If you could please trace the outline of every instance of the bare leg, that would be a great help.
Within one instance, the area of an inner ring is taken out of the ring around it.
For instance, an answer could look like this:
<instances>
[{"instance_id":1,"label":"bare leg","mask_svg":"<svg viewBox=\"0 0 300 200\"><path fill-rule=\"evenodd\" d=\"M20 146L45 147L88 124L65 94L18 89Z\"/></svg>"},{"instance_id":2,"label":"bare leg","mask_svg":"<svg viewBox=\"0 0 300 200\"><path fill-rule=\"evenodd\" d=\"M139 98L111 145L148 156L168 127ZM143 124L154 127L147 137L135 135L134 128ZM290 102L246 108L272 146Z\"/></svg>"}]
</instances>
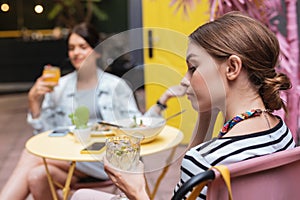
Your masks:
<instances>
[{"instance_id":1,"label":"bare leg","mask_svg":"<svg viewBox=\"0 0 300 200\"><path fill-rule=\"evenodd\" d=\"M52 199L52 195L50 189L45 168L45 166L39 165L31 170L28 175L29 190L34 198L34 199L39 200L50 200ZM47 160L47 163L50 174L54 181L62 185L64 185L65 184L68 173L69 168L70 166L69 162L65 161L53 160ZM83 177L87 176L77 171L75 171L73 176L72 177L72 181L71 185L78 181L79 177Z\"/></svg>"},{"instance_id":2,"label":"bare leg","mask_svg":"<svg viewBox=\"0 0 300 200\"><path fill-rule=\"evenodd\" d=\"M80 189L75 192L72 197L71 200L100 200L98 199L105 200L109 200L116 195L112 194L111 194L100 191L98 191L90 189Z\"/></svg>"},{"instance_id":3,"label":"bare leg","mask_svg":"<svg viewBox=\"0 0 300 200\"><path fill-rule=\"evenodd\" d=\"M38 166L33 169L32 169L28 175L28 179L29 187L30 191L34 198L35 199L39 200L39 199L43 200L52 199L52 197L47 178L47 175L45 170L45 166ZM48 168L52 177L54 181L60 183L62 186L65 183L69 167L69 163L65 161L47 160L48 166ZM72 182L76 182L77 178L73 175Z\"/></svg>"},{"instance_id":4,"label":"bare leg","mask_svg":"<svg viewBox=\"0 0 300 200\"><path fill-rule=\"evenodd\" d=\"M42 158L33 155L27 152L27 150L23 150L20 158L14 170L9 179L2 189L0 196L0 200L25 200L29 193L32 193L35 199L41 199L46 200L47 198L52 199L52 197L49 186L46 173L44 164ZM69 163L65 161L47 160L48 165L51 175L55 181L64 184L67 176L67 172L69 167ZM85 175L79 172L75 171L72 181L74 183L79 179L76 177L83 177L87 175Z\"/></svg>"},{"instance_id":5,"label":"bare leg","mask_svg":"<svg viewBox=\"0 0 300 200\"><path fill-rule=\"evenodd\" d=\"M27 150L23 150L23 151L19 160L13 172L7 182L2 189L1 193L0 194L0 200L7 200L11 199L18 200L23 200L27 197L29 193L29 189L27 180L27 176L30 170L35 167L40 165L43 166L43 163L41 158L35 156L28 153Z\"/></svg>"}]
</instances>

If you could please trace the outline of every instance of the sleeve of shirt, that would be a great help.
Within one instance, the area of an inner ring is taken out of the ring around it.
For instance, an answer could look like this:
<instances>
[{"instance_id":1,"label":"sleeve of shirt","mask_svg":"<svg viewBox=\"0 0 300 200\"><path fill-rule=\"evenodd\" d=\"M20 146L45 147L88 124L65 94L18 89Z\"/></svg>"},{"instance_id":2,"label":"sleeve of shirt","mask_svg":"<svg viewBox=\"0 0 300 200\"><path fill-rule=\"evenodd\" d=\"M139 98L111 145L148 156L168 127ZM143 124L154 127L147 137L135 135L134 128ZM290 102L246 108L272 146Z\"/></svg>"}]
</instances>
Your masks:
<instances>
[{"instance_id":1,"label":"sleeve of shirt","mask_svg":"<svg viewBox=\"0 0 300 200\"><path fill-rule=\"evenodd\" d=\"M152 105L147 111L144 115L146 117L161 117L162 118L163 117L162 114L157 112L156 110L157 108L156 109L156 104L154 105Z\"/></svg>"},{"instance_id":2,"label":"sleeve of shirt","mask_svg":"<svg viewBox=\"0 0 300 200\"><path fill-rule=\"evenodd\" d=\"M27 120L28 124L30 124L33 128L34 129L33 134L37 134L43 130L43 125L40 118L32 118L32 115L29 111L27 114Z\"/></svg>"},{"instance_id":3,"label":"sleeve of shirt","mask_svg":"<svg viewBox=\"0 0 300 200\"><path fill-rule=\"evenodd\" d=\"M42 104L40 116L36 118L33 118L31 113L29 112L28 111L27 117L27 121L33 128L34 129L33 134L38 134L50 128L46 125L50 124L49 121L49 116L53 115L53 111L54 112L51 108L51 99L49 94L46 94Z\"/></svg>"}]
</instances>

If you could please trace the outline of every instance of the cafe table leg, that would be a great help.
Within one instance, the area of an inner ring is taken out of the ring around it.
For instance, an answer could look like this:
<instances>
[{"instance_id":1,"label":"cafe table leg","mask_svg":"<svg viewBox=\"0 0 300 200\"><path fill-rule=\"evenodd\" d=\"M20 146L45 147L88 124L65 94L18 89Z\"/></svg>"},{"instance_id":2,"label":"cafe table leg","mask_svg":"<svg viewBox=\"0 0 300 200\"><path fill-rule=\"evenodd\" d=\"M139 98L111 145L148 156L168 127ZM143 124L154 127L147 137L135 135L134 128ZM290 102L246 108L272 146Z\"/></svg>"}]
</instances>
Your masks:
<instances>
[{"instance_id":1,"label":"cafe table leg","mask_svg":"<svg viewBox=\"0 0 300 200\"><path fill-rule=\"evenodd\" d=\"M58 199L55 187L54 186L53 180L48 168L48 166L45 158L43 158L44 165L46 170L48 182L50 187L51 192L53 199L54 200L58 200Z\"/></svg>"},{"instance_id":2,"label":"cafe table leg","mask_svg":"<svg viewBox=\"0 0 300 200\"><path fill-rule=\"evenodd\" d=\"M63 189L63 199L66 200L68 199L68 197L70 190L70 186L72 177L75 169L76 163L75 161L72 161L70 166L69 169L68 175L66 180L65 185Z\"/></svg>"}]
</instances>

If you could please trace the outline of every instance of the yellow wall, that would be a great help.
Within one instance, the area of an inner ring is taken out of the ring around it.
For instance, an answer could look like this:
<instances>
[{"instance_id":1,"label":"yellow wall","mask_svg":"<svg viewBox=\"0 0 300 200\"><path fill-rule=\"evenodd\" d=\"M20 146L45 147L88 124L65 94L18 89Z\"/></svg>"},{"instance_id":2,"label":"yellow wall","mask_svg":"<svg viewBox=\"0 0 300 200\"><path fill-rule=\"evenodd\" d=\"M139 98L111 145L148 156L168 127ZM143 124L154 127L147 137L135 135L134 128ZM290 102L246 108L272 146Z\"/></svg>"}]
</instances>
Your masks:
<instances>
[{"instance_id":1,"label":"yellow wall","mask_svg":"<svg viewBox=\"0 0 300 200\"><path fill-rule=\"evenodd\" d=\"M170 7L171 0L143 0L142 3L143 22L144 32L144 45L145 49L144 53L145 69L146 108L148 108L155 103L162 93L170 86L177 84L179 84L187 69L185 61L187 42L187 36L199 26L209 20L208 5L208 0L201 0L201 4L199 3L194 5L194 9L188 11L188 16L184 15L182 8L175 14L175 9L177 5ZM196 120L196 113L192 108L189 101L184 97L180 98L175 98L168 102L168 108L165 114L166 117L171 115L183 109L188 110L185 113L169 121L168 124L179 128L183 131L185 137L183 143L188 143ZM149 58L148 41L148 33L151 29L153 36L153 57Z\"/></svg>"}]
</instances>

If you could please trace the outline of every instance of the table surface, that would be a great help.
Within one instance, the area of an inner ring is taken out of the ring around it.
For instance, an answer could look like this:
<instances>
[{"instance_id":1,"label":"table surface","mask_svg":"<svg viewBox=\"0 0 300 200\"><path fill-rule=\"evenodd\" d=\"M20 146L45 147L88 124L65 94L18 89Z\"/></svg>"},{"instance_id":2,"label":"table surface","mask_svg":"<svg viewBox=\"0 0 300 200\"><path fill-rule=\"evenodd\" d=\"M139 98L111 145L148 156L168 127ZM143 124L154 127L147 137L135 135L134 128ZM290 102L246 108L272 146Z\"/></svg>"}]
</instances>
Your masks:
<instances>
[{"instance_id":1,"label":"table surface","mask_svg":"<svg viewBox=\"0 0 300 200\"><path fill-rule=\"evenodd\" d=\"M83 154L79 152L84 148L83 144L76 142L72 134L67 135L62 137L50 137L48 136L51 131L46 131L30 138L26 143L26 149L31 153L40 157L41 157L59 160L74 161L97 161L102 160L105 153L97 154ZM183 133L178 129L171 126L166 125L157 137L153 141L141 145L141 156L148 155L163 151L169 149L178 145L183 139ZM91 137L91 141L88 143L99 142L104 142L107 138L104 136L100 136L96 137Z\"/></svg>"}]
</instances>

